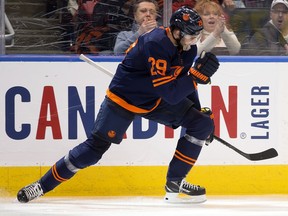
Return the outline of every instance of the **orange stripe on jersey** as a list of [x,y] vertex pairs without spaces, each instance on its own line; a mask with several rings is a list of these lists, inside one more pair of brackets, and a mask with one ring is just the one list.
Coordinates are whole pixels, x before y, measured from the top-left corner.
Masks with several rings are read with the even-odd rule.
[[167,83],[171,81],[176,79],[176,77],[172,76],[167,76],[163,77],[153,80],[153,86],[156,87]]
[[170,68],[175,69],[174,71],[174,75],[167,76],[158,78],[159,79],[154,79],[153,82],[153,86],[156,87],[167,83],[176,79],[178,75],[183,71],[181,70],[185,67],[178,66],[174,66]]
[[135,47],[138,42],[138,39],[136,39],[136,41],[131,44],[129,48],[125,51],[126,55],[133,47]]
[[171,79],[158,83],[153,85],[155,87],[165,84],[169,82],[171,82],[171,81],[176,79],[176,77],[172,77]]
[[52,168],[52,172],[53,176],[57,181],[62,182],[67,180],[69,180],[61,177],[60,176],[57,171],[56,168],[56,164],[54,164]]
[[174,66],[170,68],[175,69],[174,73],[174,77],[175,75],[177,77],[182,71],[184,67],[178,66]]
[[153,83],[164,80],[170,79],[174,76],[171,75],[170,76],[166,76],[158,78],[153,80]]
[[124,100],[113,93],[108,89],[106,92],[107,97],[112,100],[112,101],[116,103],[127,110],[128,110],[135,113],[147,113],[152,111],[160,104],[161,100],[161,98],[160,98],[157,100],[155,105],[149,110],[143,109],[135,106],[128,103]]

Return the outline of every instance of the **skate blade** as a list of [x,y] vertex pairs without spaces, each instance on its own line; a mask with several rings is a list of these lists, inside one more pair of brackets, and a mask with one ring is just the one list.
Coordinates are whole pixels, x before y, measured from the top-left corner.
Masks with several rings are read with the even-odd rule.
[[190,196],[184,194],[172,193],[166,193],[165,198],[164,196],[164,201],[168,203],[177,204],[177,203],[190,204],[196,204],[205,202],[207,200],[206,195]]

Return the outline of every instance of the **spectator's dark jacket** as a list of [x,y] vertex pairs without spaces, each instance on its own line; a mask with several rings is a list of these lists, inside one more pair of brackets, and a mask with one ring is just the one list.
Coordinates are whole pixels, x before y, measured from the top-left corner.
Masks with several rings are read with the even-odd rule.
[[273,25],[271,21],[269,21],[261,28],[255,32],[255,33],[250,40],[249,46],[249,50],[252,56],[253,55],[285,55],[285,50],[284,45],[287,44],[287,43],[280,31]]

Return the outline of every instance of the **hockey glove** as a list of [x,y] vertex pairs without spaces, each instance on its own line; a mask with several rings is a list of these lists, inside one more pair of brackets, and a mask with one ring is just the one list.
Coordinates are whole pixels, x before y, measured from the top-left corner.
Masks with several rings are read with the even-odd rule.
[[202,109],[201,107],[201,112],[207,115],[210,115],[208,116],[212,119],[213,123],[213,130],[212,132],[207,139],[206,138],[205,145],[209,146],[208,145],[214,140],[214,133],[215,129],[214,120],[214,115],[211,109],[207,107],[203,107]]
[[213,53],[209,52],[202,51],[201,55],[200,56],[195,62],[194,66],[190,69],[190,72],[197,83],[202,84],[207,84],[211,82],[210,77],[218,70],[219,66],[219,62],[217,58]]

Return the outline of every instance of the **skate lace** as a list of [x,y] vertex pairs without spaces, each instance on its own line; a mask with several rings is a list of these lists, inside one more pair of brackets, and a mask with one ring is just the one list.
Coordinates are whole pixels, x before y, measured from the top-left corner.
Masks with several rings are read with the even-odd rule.
[[39,183],[38,182],[33,184],[32,184],[28,186],[25,188],[24,189],[26,195],[29,200],[39,197],[43,195],[43,191]]
[[199,187],[201,186],[190,184],[192,183],[186,182],[184,179],[182,182],[181,188],[183,188],[191,191],[192,190],[199,190]]

